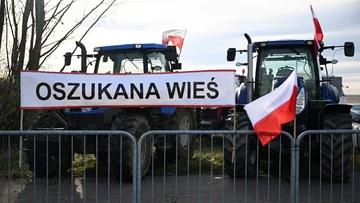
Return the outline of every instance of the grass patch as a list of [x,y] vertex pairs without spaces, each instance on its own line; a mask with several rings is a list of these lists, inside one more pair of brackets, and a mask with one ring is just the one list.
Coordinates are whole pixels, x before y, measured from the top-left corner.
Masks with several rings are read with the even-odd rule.
[[[212,152],[210,147],[202,148],[201,153],[199,149],[196,149],[192,158],[189,159],[189,165],[187,160],[178,160],[177,175],[187,175],[189,167],[189,174],[198,174],[201,165],[201,174],[211,174],[211,164],[212,166],[213,174],[222,174],[222,149],[219,147],[216,148],[214,147]],[[165,166],[165,175],[176,175],[176,164],[169,164]],[[163,175],[164,171],[164,167],[163,164],[159,164],[154,167],[154,175]],[[148,172],[151,173],[151,170]]]
[[[75,153],[74,155],[73,168],[73,174],[75,177],[79,177],[83,176],[84,170],[84,155]],[[85,156],[86,172],[86,176],[91,176],[96,174],[96,159],[94,154],[86,154]],[[104,164],[100,165],[100,163],[98,163],[99,172],[103,167],[107,167],[106,165],[104,166]]]
[[[13,179],[17,178],[15,179],[21,178],[21,173],[24,180],[28,180],[32,178],[33,177],[33,173],[29,170],[29,166],[27,162],[27,157],[25,153],[22,153],[22,166],[20,169],[19,164],[19,154],[20,156],[19,150],[15,150],[13,149],[11,150],[10,151],[10,178]],[[3,179],[7,179],[9,176],[8,170],[9,164],[9,157],[8,150],[2,150],[4,151],[0,151],[0,164],[1,162],[0,166],[0,178]]]

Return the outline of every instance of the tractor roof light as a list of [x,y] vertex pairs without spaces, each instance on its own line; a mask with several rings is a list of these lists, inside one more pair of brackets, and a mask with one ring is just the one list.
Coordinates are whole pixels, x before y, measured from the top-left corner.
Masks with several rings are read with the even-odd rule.
[[135,48],[140,49],[138,48],[142,48],[142,45],[141,44],[137,44],[136,43]]
[[266,45],[266,43],[261,43],[260,45],[263,47],[267,46]]
[[99,52],[100,50],[100,48],[99,47],[95,47],[94,50],[95,52]]
[[307,41],[308,46],[309,45],[312,45],[313,43],[313,41]]

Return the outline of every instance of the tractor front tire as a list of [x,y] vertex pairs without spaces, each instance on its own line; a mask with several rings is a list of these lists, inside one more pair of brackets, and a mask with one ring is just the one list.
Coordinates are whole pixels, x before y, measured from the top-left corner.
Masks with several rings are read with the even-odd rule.
[[[352,143],[352,139],[351,134],[323,134],[322,137],[322,176],[324,180],[338,182],[344,181],[345,182],[349,180],[351,173],[351,159]],[[350,114],[336,113],[325,113],[323,121],[323,129],[326,130],[352,129],[352,123]],[[331,163],[331,153],[333,161]]]
[[[243,178],[245,177],[250,178],[255,177],[256,173],[256,157],[257,149],[256,151],[257,143],[257,139],[256,135],[245,135],[247,134],[236,135],[226,134],[224,138],[224,165],[225,171],[228,176],[232,178],[234,177],[234,171],[236,178]],[[236,130],[251,130],[251,123],[248,118],[247,114],[244,112],[238,112],[236,116]],[[234,126],[233,113],[231,113],[225,121],[225,130],[233,130]],[[233,163],[232,158],[232,153],[234,144],[235,146],[235,154],[234,158],[235,164]],[[234,135],[235,137],[235,144],[234,141]]]
[[[195,148],[196,139],[196,135],[187,134],[179,134],[177,135],[168,135],[171,142],[171,147],[167,150],[166,157],[167,155],[166,162],[169,164],[175,163],[176,159],[178,160],[183,159],[187,160],[188,156],[190,160],[193,155]],[[177,109],[171,118],[169,125],[169,130],[195,130],[197,127],[195,112],[191,109]],[[178,151],[178,157],[176,157],[176,148]]]
[[[130,182],[135,174],[133,174],[133,161],[137,158],[133,156],[133,142],[127,137],[120,135],[111,135],[110,138],[110,169],[111,175],[114,180]],[[147,119],[141,115],[133,114],[135,115],[121,115],[117,117],[114,121],[112,125],[112,130],[118,130],[125,131],[129,133],[138,141],[142,135],[150,130],[150,126]],[[144,140],[142,144],[141,161],[141,165],[142,177],[144,177],[148,170],[151,163],[152,149],[150,136]],[[120,164],[122,164],[122,170],[120,170]],[[121,158],[120,155],[120,150],[122,150]],[[119,172],[122,171],[122,174]]]

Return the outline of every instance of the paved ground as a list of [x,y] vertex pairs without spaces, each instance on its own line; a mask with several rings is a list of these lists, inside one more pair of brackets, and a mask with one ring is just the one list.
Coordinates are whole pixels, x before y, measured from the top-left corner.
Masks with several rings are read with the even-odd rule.
[[[160,176],[154,178],[154,192],[152,193],[152,184],[151,177],[142,181],[142,202],[151,202],[152,197],[155,202],[189,202],[220,202],[246,202],[256,202],[256,196],[259,202],[267,202],[269,196],[269,202],[279,202],[279,180],[274,177],[270,177],[268,191],[268,176],[263,176],[259,177],[258,184],[258,197],[256,194],[256,179],[247,179],[247,192],[245,197],[245,179],[236,179],[235,188],[233,179],[217,177],[219,176],[213,176],[213,184],[210,183],[211,175],[201,175],[201,193],[199,193],[199,180],[196,174],[191,176],[179,176],[176,188],[176,178],[172,176],[166,177],[166,192],[164,197],[163,184],[164,178]],[[58,202],[59,195],[61,202],[71,202],[71,191],[73,191],[73,198],[74,202],[84,202],[84,198],[88,202],[96,202],[96,183],[94,178],[87,178],[85,187],[82,179],[75,179],[73,188],[69,179],[64,180],[61,186],[61,193],[58,192],[58,183],[54,180],[49,180],[48,195],[48,202]],[[37,180],[36,185],[36,197],[34,194],[35,184],[31,183],[21,186],[18,180],[10,183],[11,192],[10,194],[11,202],[23,202],[34,202],[34,198],[38,202],[46,202],[46,180]],[[117,182],[110,182],[110,201],[119,203],[121,198],[122,202],[131,202],[132,195],[132,183],[126,183],[120,184]],[[332,185],[332,193],[330,192],[331,184],[324,182],[322,184],[322,202],[330,202],[332,196],[333,202],[341,202],[341,184],[336,184]],[[344,184],[343,191],[344,202],[350,202],[354,193],[355,202],[360,202],[360,174],[355,174],[355,181],[356,185],[352,191],[352,182]],[[106,178],[100,178],[98,185],[98,197],[99,202],[107,202],[108,195],[108,183]],[[308,202],[308,178],[301,178],[299,188],[300,202]],[[320,198],[319,189],[320,187],[318,179],[311,180],[310,195],[311,202],[319,202]],[[280,193],[281,202],[290,202],[290,182],[281,179],[281,195]],[[8,183],[7,180],[0,182],[0,202],[8,202]],[[235,191],[235,201],[234,200],[234,189]],[[191,194],[187,195],[189,190]],[[119,192],[122,188],[122,193]]]

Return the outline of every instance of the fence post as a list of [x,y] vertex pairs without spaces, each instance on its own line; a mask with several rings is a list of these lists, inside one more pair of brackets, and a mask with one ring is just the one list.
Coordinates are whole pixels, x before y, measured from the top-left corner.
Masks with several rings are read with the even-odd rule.
[[291,147],[291,188],[290,192],[291,192],[290,196],[291,196],[290,202],[293,203],[297,203],[298,201],[298,190],[299,172],[299,149],[298,141],[297,143],[295,139]]

